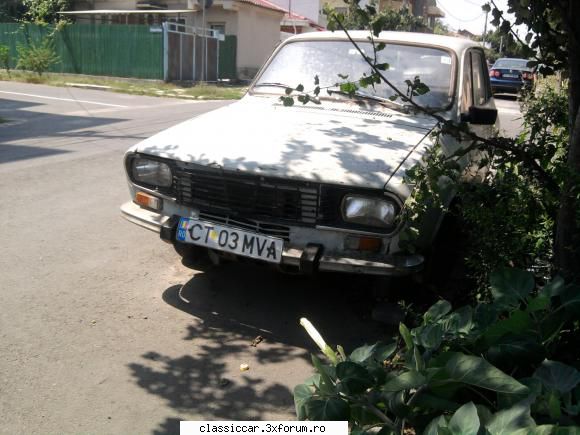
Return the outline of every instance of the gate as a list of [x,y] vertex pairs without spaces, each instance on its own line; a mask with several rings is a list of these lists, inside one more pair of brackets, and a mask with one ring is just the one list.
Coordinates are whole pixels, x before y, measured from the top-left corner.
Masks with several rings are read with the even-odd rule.
[[202,29],[185,25],[165,22],[163,26],[164,40],[164,81],[203,81],[216,82],[219,77],[219,57],[220,41],[224,41],[225,37],[218,32],[210,29]]

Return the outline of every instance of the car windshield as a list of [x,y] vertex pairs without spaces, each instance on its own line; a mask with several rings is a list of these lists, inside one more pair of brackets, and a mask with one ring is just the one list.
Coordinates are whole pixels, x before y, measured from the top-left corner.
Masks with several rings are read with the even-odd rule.
[[[314,89],[314,80],[317,75],[322,96],[327,95],[326,90],[337,90],[337,83],[352,82],[357,83],[365,75],[371,74],[372,70],[350,41],[315,41],[295,41],[282,47],[255,82],[253,92],[283,94],[285,86],[294,88],[302,84],[308,93]],[[388,63],[389,67],[384,73],[387,79],[405,94],[408,89],[407,80],[413,82],[416,76],[429,87],[429,92],[412,98],[420,105],[433,108],[442,108],[448,106],[453,98],[453,60],[450,54],[443,49],[388,43],[385,49],[377,52],[377,64]],[[396,93],[384,83],[364,88],[360,87],[358,93],[386,100]],[[372,43],[360,41],[359,46],[367,56],[373,56]]]
[[492,68],[517,69],[519,70],[524,69],[529,69],[527,65],[529,61],[524,59],[498,59]]

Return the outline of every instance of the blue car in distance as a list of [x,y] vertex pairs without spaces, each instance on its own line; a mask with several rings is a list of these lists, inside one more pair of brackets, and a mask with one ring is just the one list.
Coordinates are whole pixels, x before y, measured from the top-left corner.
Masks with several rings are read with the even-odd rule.
[[522,87],[531,88],[534,80],[534,73],[533,69],[527,66],[529,61],[527,59],[505,58],[500,58],[493,65],[489,72],[492,91],[494,93],[509,93],[518,94]]

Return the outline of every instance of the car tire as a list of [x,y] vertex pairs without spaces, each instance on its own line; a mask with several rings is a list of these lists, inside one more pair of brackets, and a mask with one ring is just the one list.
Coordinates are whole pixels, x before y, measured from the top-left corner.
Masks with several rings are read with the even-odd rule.
[[454,303],[467,302],[473,285],[472,281],[469,277],[468,269],[465,259],[467,248],[466,236],[459,206],[457,202],[450,209],[443,218],[435,239],[427,255],[422,277],[423,282],[431,291]]

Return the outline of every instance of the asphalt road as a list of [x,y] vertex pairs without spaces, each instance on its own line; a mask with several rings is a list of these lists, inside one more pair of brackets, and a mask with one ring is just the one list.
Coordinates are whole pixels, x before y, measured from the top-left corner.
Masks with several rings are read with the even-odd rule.
[[[311,318],[331,343],[342,343],[348,350],[363,337],[370,341],[385,335],[385,329],[366,320],[366,302],[359,292],[370,284],[366,280],[332,275],[312,279],[283,275],[255,265],[229,264],[217,268],[204,264],[184,266],[169,246],[161,242],[156,235],[122,220],[118,206],[129,198],[121,159],[126,148],[158,131],[228,102],[200,102],[132,96],[95,91],[0,82],[0,117],[11,121],[0,125],[0,434],[128,433],[178,434],[178,420],[294,419],[292,388],[310,375],[309,353],[314,349],[297,322],[302,315]],[[503,99],[500,105],[507,120],[515,118],[517,103]],[[255,348],[249,345],[258,334],[266,339]],[[251,370],[241,373],[239,364],[249,364]]]

